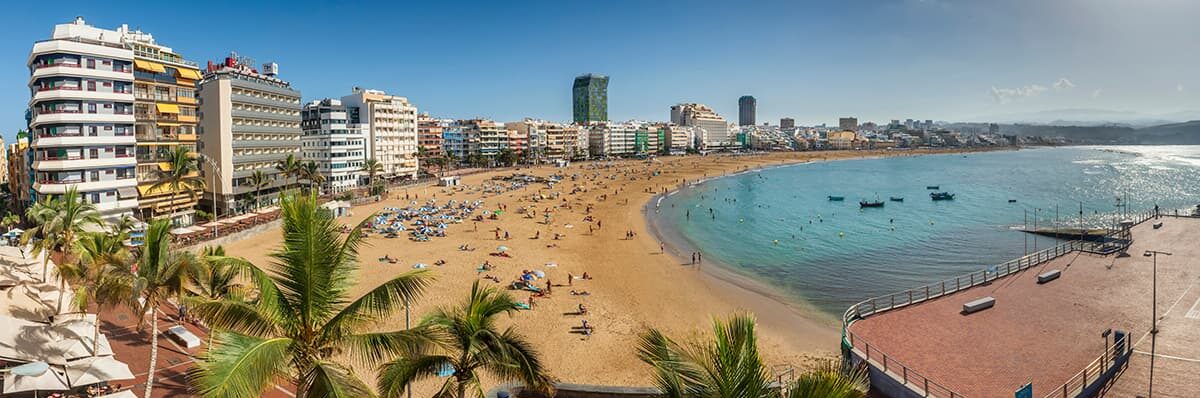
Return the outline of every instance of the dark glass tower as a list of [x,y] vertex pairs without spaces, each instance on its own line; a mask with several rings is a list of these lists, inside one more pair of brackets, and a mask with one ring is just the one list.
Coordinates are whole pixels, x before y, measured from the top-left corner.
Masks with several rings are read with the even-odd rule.
[[739,126],[751,126],[756,124],[756,99],[752,96],[747,95],[739,98],[738,102],[739,106]]
[[585,74],[575,78],[573,86],[573,118],[576,123],[583,124],[608,120],[607,111],[607,94],[608,76],[596,74]]

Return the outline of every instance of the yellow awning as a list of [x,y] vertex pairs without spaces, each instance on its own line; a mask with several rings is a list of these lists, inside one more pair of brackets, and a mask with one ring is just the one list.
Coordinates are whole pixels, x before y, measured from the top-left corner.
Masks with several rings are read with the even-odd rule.
[[177,114],[181,112],[180,111],[178,105],[170,104],[159,103],[155,105],[159,113],[164,113]]
[[[177,127],[182,125],[183,124],[171,122],[156,122],[157,126],[168,127]],[[166,112],[161,110],[161,108],[160,107],[160,112],[167,113],[172,113],[170,112]],[[161,105],[168,105],[166,104],[158,104]],[[177,113],[179,112],[174,112]]]
[[186,79],[195,80],[199,80],[201,77],[198,71],[189,69],[177,69],[179,76]]
[[153,62],[143,60],[139,60],[135,59],[134,62],[136,67],[141,69],[159,73],[165,73],[165,67],[161,64]]
[[168,162],[160,162],[159,164],[158,162],[158,167],[161,171],[165,172],[169,172],[172,168],[172,164]]

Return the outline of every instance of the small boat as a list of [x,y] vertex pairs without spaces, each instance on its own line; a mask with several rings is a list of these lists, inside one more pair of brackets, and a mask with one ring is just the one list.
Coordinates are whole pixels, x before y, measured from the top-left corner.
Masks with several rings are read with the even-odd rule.
[[953,200],[955,195],[947,192],[935,192],[930,194],[931,199],[935,201],[946,200]]
[[1010,199],[1009,198],[1008,203],[1015,203],[1018,201],[1015,199]]
[[880,208],[884,206],[884,202],[882,201],[875,201],[871,202],[865,201],[860,201],[860,208]]
[[897,202],[903,202],[905,198],[901,197],[889,197],[890,201]]
[[831,201],[844,201],[844,197],[842,196],[828,196],[828,200]]
[[940,186],[934,185],[930,186],[927,186],[926,189],[931,190],[936,190],[940,189]]

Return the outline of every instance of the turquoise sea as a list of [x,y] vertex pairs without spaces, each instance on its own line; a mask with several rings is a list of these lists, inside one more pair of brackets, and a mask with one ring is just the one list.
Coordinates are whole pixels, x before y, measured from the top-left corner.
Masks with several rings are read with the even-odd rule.
[[[1129,211],[1147,211],[1157,204],[1165,212],[1191,208],[1200,202],[1200,146],[1124,146],[1044,148],[982,153],[918,156],[821,162],[772,168],[710,180],[684,189],[661,200],[654,224],[684,256],[700,247],[706,263],[718,262],[733,272],[770,286],[777,293],[833,316],[858,301],[969,272],[1056,244],[1052,238],[1036,237],[1017,231],[1025,225],[1077,227],[1081,224],[1098,228],[1115,222],[1127,203]],[[934,185],[957,196],[951,201],[931,201],[927,187]],[[859,200],[884,200],[884,208],[859,209]],[[845,196],[845,202],[828,201],[828,195]],[[905,198],[903,202],[888,201],[892,196]]]

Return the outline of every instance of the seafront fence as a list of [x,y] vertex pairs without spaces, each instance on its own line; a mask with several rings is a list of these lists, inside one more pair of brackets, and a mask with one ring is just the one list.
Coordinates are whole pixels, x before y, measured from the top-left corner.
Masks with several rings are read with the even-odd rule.
[[[1129,229],[1155,217],[1155,211],[1151,211],[1127,213],[1125,221],[1130,223],[1129,228],[1117,228],[1099,242],[1073,240],[978,271],[903,291],[868,299],[851,306],[844,312],[842,320],[843,348],[848,351],[857,350],[863,353],[863,360],[883,371],[889,377],[914,390],[920,390],[923,397],[954,398],[964,398],[964,396],[930,379],[917,371],[902,364],[865,340],[849,331],[851,322],[876,314],[923,302],[994,281],[1044,263],[1075,251],[1094,253],[1108,252],[1115,240],[1122,251],[1132,242]],[[1089,385],[1089,376],[1099,377],[1113,360],[1113,354],[1107,351],[1094,361],[1045,398],[1073,397],[1067,394],[1072,391],[1084,391]]]
[[1116,370],[1125,365],[1133,351],[1132,346],[1129,342],[1130,337],[1126,334],[1118,341],[1111,345],[1098,357],[1073,376],[1059,388],[1053,389],[1044,398],[1068,398],[1086,396],[1093,396],[1098,388],[1102,387],[1105,381],[1112,377]]

